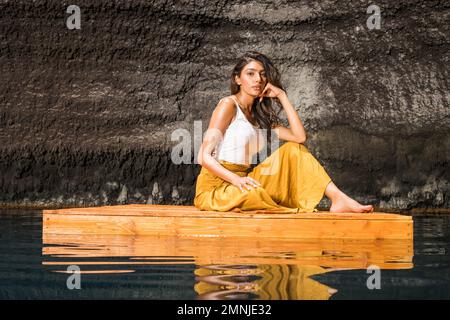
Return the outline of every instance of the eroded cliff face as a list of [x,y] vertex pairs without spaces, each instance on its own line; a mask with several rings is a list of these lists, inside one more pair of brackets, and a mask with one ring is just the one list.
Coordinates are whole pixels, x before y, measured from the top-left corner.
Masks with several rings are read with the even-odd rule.
[[[75,206],[125,203],[161,203],[192,204],[199,165],[194,163],[194,149],[192,145],[191,164],[173,164],[170,151],[178,142],[172,140],[172,133],[185,128],[191,135],[193,145],[195,122],[205,131],[214,108],[219,99],[228,94],[229,75],[237,57],[246,50],[258,50],[272,58],[282,73],[287,92],[305,125],[309,138],[306,144],[342,190],[358,200],[372,203],[382,209],[449,208],[450,84],[450,1],[376,1],[381,10],[381,29],[369,30],[367,8],[373,1],[135,1],[4,1],[0,2],[0,148],[0,202],[4,205]],[[66,10],[73,3],[81,8],[81,29],[69,30],[65,23],[70,14]],[[321,206],[330,204],[325,197]]]

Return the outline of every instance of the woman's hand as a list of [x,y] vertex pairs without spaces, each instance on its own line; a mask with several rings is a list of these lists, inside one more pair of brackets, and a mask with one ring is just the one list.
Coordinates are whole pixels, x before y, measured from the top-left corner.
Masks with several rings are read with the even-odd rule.
[[242,177],[238,176],[232,183],[233,185],[237,187],[243,192],[250,190],[254,187],[262,186],[261,185],[261,183],[252,178],[248,176]]
[[269,97],[274,98],[279,97],[281,94],[286,93],[283,90],[275,86],[268,82],[263,90],[259,96],[260,97],[259,101],[261,102],[261,100],[265,97]]

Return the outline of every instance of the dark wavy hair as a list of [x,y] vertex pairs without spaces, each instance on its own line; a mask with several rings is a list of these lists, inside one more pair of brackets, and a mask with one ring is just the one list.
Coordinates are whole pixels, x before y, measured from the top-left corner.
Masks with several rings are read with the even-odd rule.
[[[230,87],[231,94],[235,94],[239,92],[240,89],[235,80],[235,76],[240,76],[242,69],[249,63],[253,61],[259,61],[263,66],[265,71],[267,82],[269,82],[273,85],[283,90],[285,90],[281,82],[281,76],[279,71],[267,56],[257,51],[247,51],[240,57],[232,71]],[[281,119],[278,116],[281,110],[281,106],[277,98],[264,97],[260,104],[259,99],[254,100],[251,110],[252,118],[256,121],[260,128],[269,130],[282,123]],[[273,107],[274,100],[278,107],[279,107],[276,113]]]

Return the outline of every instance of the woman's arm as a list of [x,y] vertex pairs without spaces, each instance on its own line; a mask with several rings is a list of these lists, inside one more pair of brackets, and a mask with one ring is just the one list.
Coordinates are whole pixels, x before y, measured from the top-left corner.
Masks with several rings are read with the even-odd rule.
[[304,143],[306,140],[306,133],[303,125],[296,111],[289,100],[286,93],[284,91],[277,96],[281,103],[287,115],[288,120],[290,128],[287,128],[283,126],[278,126],[274,128],[274,130],[278,136],[279,139],[287,141],[293,141],[299,143]]
[[210,171],[210,172],[228,182],[233,183],[239,176],[223,167],[212,155],[212,154],[218,145],[223,139],[225,132],[236,113],[235,104],[231,99],[227,98],[220,101],[216,107],[212,115],[209,126],[199,151],[198,158],[198,163],[203,167]]
[[282,105],[287,115],[288,120],[290,127],[290,129],[280,125],[273,128],[279,139],[287,141],[291,141],[299,143],[304,143],[306,140],[306,133],[303,125],[297,113],[288,98],[286,92],[268,82],[260,95],[260,101],[265,97],[278,98]]

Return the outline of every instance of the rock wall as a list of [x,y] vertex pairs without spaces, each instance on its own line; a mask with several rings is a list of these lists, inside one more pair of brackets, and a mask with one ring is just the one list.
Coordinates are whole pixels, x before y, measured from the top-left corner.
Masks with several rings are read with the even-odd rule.
[[[450,40],[450,2],[421,0],[375,1],[381,10],[381,28],[370,30],[367,25],[369,1],[290,1],[286,0],[262,1],[187,0],[183,1],[6,1],[0,3],[0,204],[10,206],[77,206],[124,203],[192,203],[196,177],[200,168],[193,160],[196,153],[192,146],[191,164],[174,164],[171,160],[172,132],[183,128],[194,137],[195,122],[205,132],[213,109],[220,98],[228,94],[229,75],[238,55],[247,50],[259,50],[272,58],[282,72],[287,92],[305,125],[309,138],[306,145],[325,167],[337,185],[350,196],[383,209],[449,208],[450,92],[449,76]],[[71,14],[65,11],[70,4],[81,8],[81,29],[69,30],[65,23]],[[325,197],[320,206],[327,206],[329,202]]]

